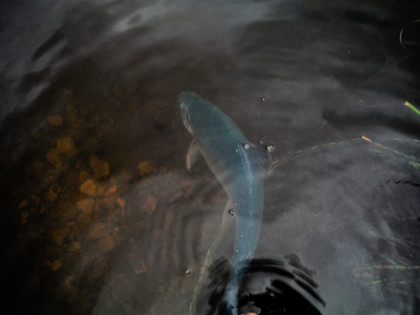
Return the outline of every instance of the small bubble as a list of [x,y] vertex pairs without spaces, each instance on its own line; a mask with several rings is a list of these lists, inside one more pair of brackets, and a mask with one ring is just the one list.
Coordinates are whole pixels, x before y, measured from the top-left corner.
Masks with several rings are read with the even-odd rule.
[[245,145],[244,143],[244,149],[247,150],[250,148],[250,145],[246,143]]
[[267,100],[265,96],[262,96],[261,99],[262,102],[265,102]]
[[191,269],[187,268],[184,270],[184,274],[188,276],[190,276],[192,272]]
[[234,211],[235,210],[231,209],[230,208],[229,213],[232,217],[234,215]]
[[273,152],[275,148],[273,144],[270,143],[265,146],[266,151],[270,152],[269,153]]

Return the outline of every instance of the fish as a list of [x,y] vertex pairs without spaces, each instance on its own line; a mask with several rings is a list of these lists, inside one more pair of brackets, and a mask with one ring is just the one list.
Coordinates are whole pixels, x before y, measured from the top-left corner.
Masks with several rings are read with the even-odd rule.
[[209,265],[211,256],[220,241],[232,216],[233,214],[235,221],[235,237],[231,262],[232,268],[232,274],[225,289],[224,298],[227,314],[238,315],[238,302],[237,297],[241,280],[239,271],[246,267],[248,262],[254,255],[258,242],[264,207],[264,194],[263,181],[271,163],[271,158],[269,152],[251,143],[244,135],[235,122],[216,106],[193,92],[185,91],[179,94],[179,107],[183,123],[193,138],[186,155],[186,166],[189,171],[200,155],[204,157],[207,164],[222,186],[228,197],[228,201],[223,214],[220,233],[208,251],[202,268],[189,310],[190,315],[194,315],[197,298],[200,292],[205,272]]

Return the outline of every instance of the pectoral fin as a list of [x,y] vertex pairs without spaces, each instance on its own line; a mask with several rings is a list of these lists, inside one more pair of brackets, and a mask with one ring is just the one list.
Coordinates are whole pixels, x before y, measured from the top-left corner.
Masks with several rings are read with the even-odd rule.
[[271,164],[271,155],[265,150],[251,143],[243,143],[242,146],[248,157],[251,165],[252,172],[254,176],[260,178],[264,177],[267,173]]
[[197,159],[201,154],[199,147],[199,146],[195,140],[194,138],[191,143],[187,152],[186,159],[186,167],[189,172],[193,164],[195,164],[195,163]]

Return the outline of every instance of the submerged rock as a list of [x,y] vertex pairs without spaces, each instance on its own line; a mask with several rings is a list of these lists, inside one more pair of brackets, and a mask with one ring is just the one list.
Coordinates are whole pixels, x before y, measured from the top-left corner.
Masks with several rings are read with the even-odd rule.
[[101,238],[106,236],[110,234],[110,229],[103,223],[96,223],[92,225],[88,233],[87,239],[90,240],[100,239]]
[[139,171],[141,176],[146,176],[157,172],[157,165],[155,161],[145,161],[138,164],[137,167]]
[[51,268],[52,268],[53,271],[57,270],[62,267],[62,265],[61,261],[57,260],[55,260],[52,264]]
[[62,125],[63,121],[63,120],[62,116],[57,114],[58,115],[53,115],[49,117],[48,116],[48,121],[51,125],[58,126]]
[[51,164],[57,168],[60,168],[62,165],[59,152],[56,148],[54,148],[47,152],[46,157],[47,161]]
[[114,238],[110,235],[104,235],[104,236],[100,238],[98,242],[98,246],[100,250],[103,254],[105,254],[110,251],[114,248],[116,244]]
[[75,145],[72,138],[69,136],[62,138],[57,140],[57,148],[58,152],[59,152],[66,156],[71,157],[77,154],[78,152],[78,150]]
[[98,159],[95,155],[91,155],[89,160],[90,166],[94,172],[94,176],[98,178],[100,178],[108,176],[110,174],[110,170],[109,163],[105,161]]
[[82,193],[86,195],[91,196],[98,194],[100,190],[100,187],[98,183],[93,179],[87,179],[85,182],[84,181],[80,187],[81,194]]
[[76,203],[78,209],[82,211],[83,213],[88,214],[92,213],[94,206],[94,200],[89,198],[90,199],[86,199],[80,200]]
[[51,232],[51,234],[52,238],[56,246],[61,246],[64,239],[67,233],[67,230],[63,229],[56,229]]

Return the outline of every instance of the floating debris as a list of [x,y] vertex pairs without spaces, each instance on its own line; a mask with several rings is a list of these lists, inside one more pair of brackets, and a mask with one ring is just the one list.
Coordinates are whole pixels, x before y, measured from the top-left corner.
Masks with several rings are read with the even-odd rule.
[[273,152],[275,148],[274,144],[270,143],[266,145],[265,144],[265,148],[267,152],[271,153]]
[[418,115],[420,115],[420,110],[415,107],[415,106],[410,103],[410,102],[407,101],[403,104],[408,107]]

